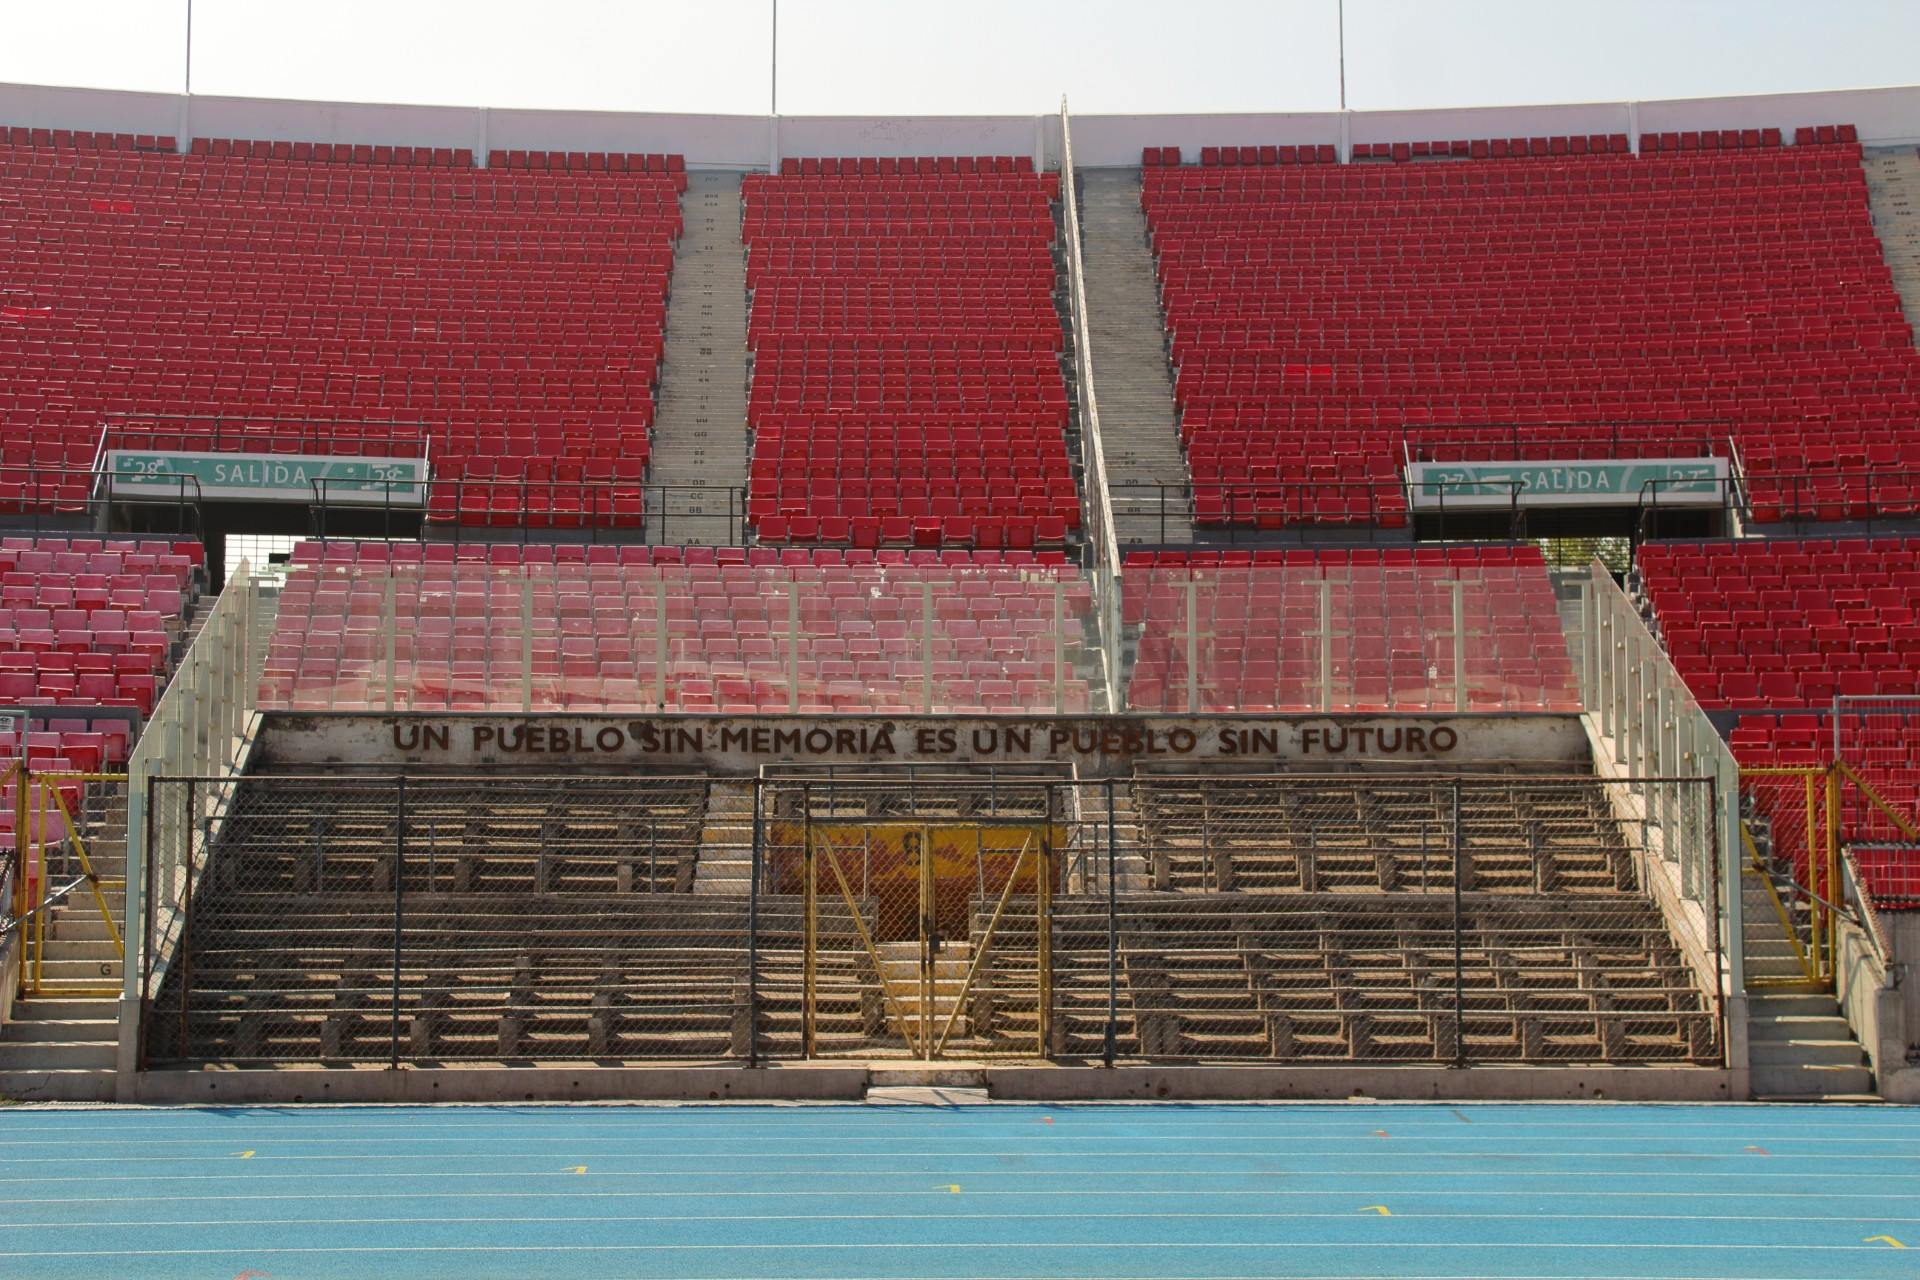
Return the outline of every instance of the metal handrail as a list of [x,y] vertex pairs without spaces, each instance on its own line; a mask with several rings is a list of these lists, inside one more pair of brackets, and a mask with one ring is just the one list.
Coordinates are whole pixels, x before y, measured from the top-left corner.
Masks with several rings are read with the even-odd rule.
[[94,881],[97,877],[82,875],[63,887],[49,892],[35,905],[19,916],[0,923],[0,939],[5,937],[37,915],[58,904],[77,889]]
[[1081,418],[1081,445],[1084,457],[1088,539],[1088,551],[1094,562],[1091,577],[1096,593],[1096,619],[1103,661],[1108,708],[1117,708],[1120,695],[1120,644],[1117,597],[1121,558],[1098,410],[1087,308],[1076,171],[1072,157],[1070,111],[1063,95],[1060,112],[1062,139],[1061,182],[1069,263],[1071,317],[1074,331],[1076,379]]

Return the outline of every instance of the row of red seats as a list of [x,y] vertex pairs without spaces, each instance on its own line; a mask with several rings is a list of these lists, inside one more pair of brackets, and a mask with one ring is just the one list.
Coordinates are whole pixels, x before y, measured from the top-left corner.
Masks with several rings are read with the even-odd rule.
[[[1754,769],[1825,769],[1839,756],[1870,784],[1877,796],[1910,822],[1920,814],[1920,741],[1914,734],[1907,709],[1896,703],[1877,713],[1870,710],[1845,714],[1837,724],[1829,713],[1743,714],[1728,735],[1730,747],[1743,767]],[[1840,789],[1839,834],[1845,857],[1855,866],[1863,887],[1880,911],[1920,910],[1920,856],[1900,826],[1850,784]],[[1799,884],[1810,884],[1805,781],[1799,774],[1747,776],[1741,783],[1757,815],[1767,821],[1774,851],[1790,863]]]
[[1578,710],[1580,704],[1568,649],[1538,547],[1490,545],[1452,548],[1296,548],[1241,552],[1132,554],[1123,565],[1123,621],[1140,630],[1128,694],[1129,707],[1152,711],[1335,711],[1358,712],[1450,710],[1463,703],[1472,710]]
[[1904,539],[1847,539],[1815,544],[1755,540],[1722,544],[1647,544],[1639,556],[1641,588],[1672,658],[1703,707],[1754,710],[1824,706],[1836,696],[1910,695],[1920,683],[1920,543]]
[[1089,709],[1090,690],[1080,673],[1082,620],[1091,603],[1087,584],[1058,556],[865,549],[838,553],[764,548],[518,547],[305,543],[295,549],[261,688],[263,706],[305,709],[398,706],[420,709],[518,709],[529,691],[539,709],[755,711],[893,711],[993,712]]
[[[406,453],[427,437],[438,464],[506,451],[579,464],[646,458],[677,213],[676,175],[664,162],[628,171],[588,166],[558,177],[535,171],[442,168],[428,156],[366,170],[294,158],[293,144],[261,144],[227,156],[198,156],[12,148],[0,160],[0,192],[26,211],[25,234],[0,245],[0,267],[14,283],[24,336],[0,373],[0,424],[26,428],[66,465],[89,463],[103,421],[118,415],[259,419],[263,430],[212,432],[212,448],[306,447],[271,420],[360,421],[329,430],[356,438],[348,452]],[[576,524],[593,515],[563,486],[535,516],[542,523]],[[195,423],[153,422],[180,443],[210,440]],[[157,180],[131,194],[117,180],[131,173]],[[68,482],[49,501],[69,504],[85,496]],[[625,507],[592,518],[624,525],[633,515]],[[353,160],[345,154],[303,147],[301,156]],[[459,519],[460,502],[434,514]]]
[[963,176],[998,174],[1033,174],[1035,170],[1032,156],[872,157],[783,157],[780,164],[779,177]]
[[[87,707],[132,708],[145,717],[153,712],[184,630],[204,562],[204,547],[198,542],[156,539],[50,538],[11,535],[0,538],[0,706],[54,705],[71,710],[28,740],[43,767],[91,771],[123,765],[132,734],[126,722],[89,717]],[[17,752],[21,741],[14,736],[8,744]]]
[[[1215,182],[1209,170],[1148,170],[1142,195],[1159,258],[1183,436],[1197,489],[1221,494],[1252,478],[1300,479],[1301,489],[1201,503],[1200,519],[1251,523],[1402,520],[1393,438],[1331,454],[1311,431],[1420,423],[1432,458],[1469,446],[1477,423],[1538,423],[1521,434],[1555,442],[1568,422],[1694,421],[1740,450],[1763,516],[1780,511],[1779,474],[1817,469],[1850,511],[1884,501],[1910,508],[1909,495],[1870,493],[1820,446],[1897,424],[1920,397],[1920,364],[1870,222],[1856,146],[1818,144],[1710,155],[1572,157],[1546,167],[1490,161],[1380,169],[1241,169]],[[1570,249],[1549,229],[1578,217],[1582,248]],[[1528,198],[1496,214],[1487,205],[1524,180]],[[1460,241],[1482,229],[1490,246],[1476,253]],[[1818,175],[1823,195],[1811,202],[1800,180]],[[1605,357],[1631,343],[1641,354]]]
[[963,544],[995,549],[1061,543],[1079,518],[1065,442],[1068,402],[1056,352],[1062,344],[1052,250],[1054,175],[1035,174],[1031,163],[825,161],[793,157],[779,176],[751,177],[743,185],[752,303],[747,335],[755,357],[747,410],[755,435],[747,514],[761,539],[770,543],[823,539],[858,546]]
[[196,137],[190,143],[189,154],[216,158],[269,159],[285,161],[444,167],[454,166],[471,167],[475,154],[471,148],[443,148],[390,145],[280,141]]
[[[1353,160],[1477,159],[1520,157],[1554,157],[1629,153],[1630,148],[1627,134],[1593,134],[1538,137],[1356,143],[1351,147]],[[1782,130],[1769,128],[1661,132],[1641,135],[1641,153],[1776,147],[1782,144]],[[1337,149],[1327,143],[1301,146],[1254,145],[1202,147],[1200,164],[1204,167],[1247,167],[1305,163],[1326,163],[1337,159]],[[1855,126],[1843,124],[1796,129],[1795,145],[1858,141]],[[1142,168],[1178,167],[1183,163],[1180,147],[1146,147],[1142,153]]]
[[57,148],[63,150],[129,150],[173,152],[177,141],[172,135],[151,135],[10,126],[0,130],[0,141],[12,147]]

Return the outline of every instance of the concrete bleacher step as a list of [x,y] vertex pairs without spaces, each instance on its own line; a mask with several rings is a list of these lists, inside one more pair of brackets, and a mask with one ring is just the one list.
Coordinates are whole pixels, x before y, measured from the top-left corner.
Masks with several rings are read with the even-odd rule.
[[751,782],[716,781],[710,787],[695,869],[693,892],[697,894],[742,894],[749,890],[752,873],[753,812],[754,790]]
[[1753,1093],[1760,1098],[1778,1100],[1815,1100],[1870,1097],[1872,1082],[1865,1057],[1829,988],[1808,981],[1797,954],[1787,941],[1776,908],[1750,868],[1742,879],[1746,915],[1744,948],[1749,1007],[1748,1030]]
[[[726,488],[738,489],[746,485],[748,463],[745,257],[741,239],[741,177],[740,173],[691,173],[682,199],[684,230],[676,250],[672,289],[667,308],[658,410],[652,433],[649,483],[658,486],[706,486],[710,493],[648,493],[648,530],[652,541],[685,544],[729,545],[745,541],[741,528],[728,529]],[[667,504],[664,521],[654,514]]]
[[1138,169],[1081,170],[1082,245],[1091,347],[1102,436],[1110,484],[1167,484],[1168,518],[1161,520],[1158,499],[1144,491],[1113,495],[1117,531],[1122,543],[1187,543],[1193,540],[1188,469],[1179,441],[1171,375],[1152,251],[1140,202],[1141,180]]
[[1862,157],[1873,221],[1909,323],[1920,330],[1920,155],[1913,146],[1867,149]]

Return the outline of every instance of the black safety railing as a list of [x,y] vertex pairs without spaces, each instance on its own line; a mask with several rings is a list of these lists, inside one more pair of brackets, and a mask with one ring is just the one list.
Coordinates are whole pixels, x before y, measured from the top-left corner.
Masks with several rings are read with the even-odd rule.
[[74,467],[24,464],[0,464],[0,521],[35,532],[70,532],[76,520],[96,528],[107,527],[108,506],[143,510],[147,532],[168,532],[203,539],[202,489],[198,477],[160,473],[116,475],[101,467]]
[[346,418],[261,414],[161,414],[114,413],[103,416],[101,450],[168,452],[228,452],[313,456],[423,457],[430,443],[446,438],[447,426],[402,419]]
[[1438,424],[1405,424],[1399,430],[1403,455],[1409,462],[1475,460],[1479,454],[1487,461],[1554,461],[1604,460],[1654,456],[1669,457],[1727,456],[1734,423],[1719,418],[1660,422],[1571,420]]
[[688,540],[740,546],[747,538],[745,490],[730,486],[664,485],[614,480],[535,480],[477,479],[461,477],[419,481],[406,479],[388,481],[316,479],[310,482],[310,532],[317,537],[334,536],[351,516],[354,522],[376,522],[381,536],[391,537],[417,520],[434,537],[451,541],[533,541],[560,535],[588,541],[646,539],[657,542]]

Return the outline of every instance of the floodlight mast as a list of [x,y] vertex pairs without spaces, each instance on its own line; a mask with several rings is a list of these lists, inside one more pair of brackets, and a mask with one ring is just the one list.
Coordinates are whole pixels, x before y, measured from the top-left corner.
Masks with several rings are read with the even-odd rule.
[[1339,108],[1344,112],[1347,108],[1344,50],[1344,0],[1337,0],[1338,26]]

